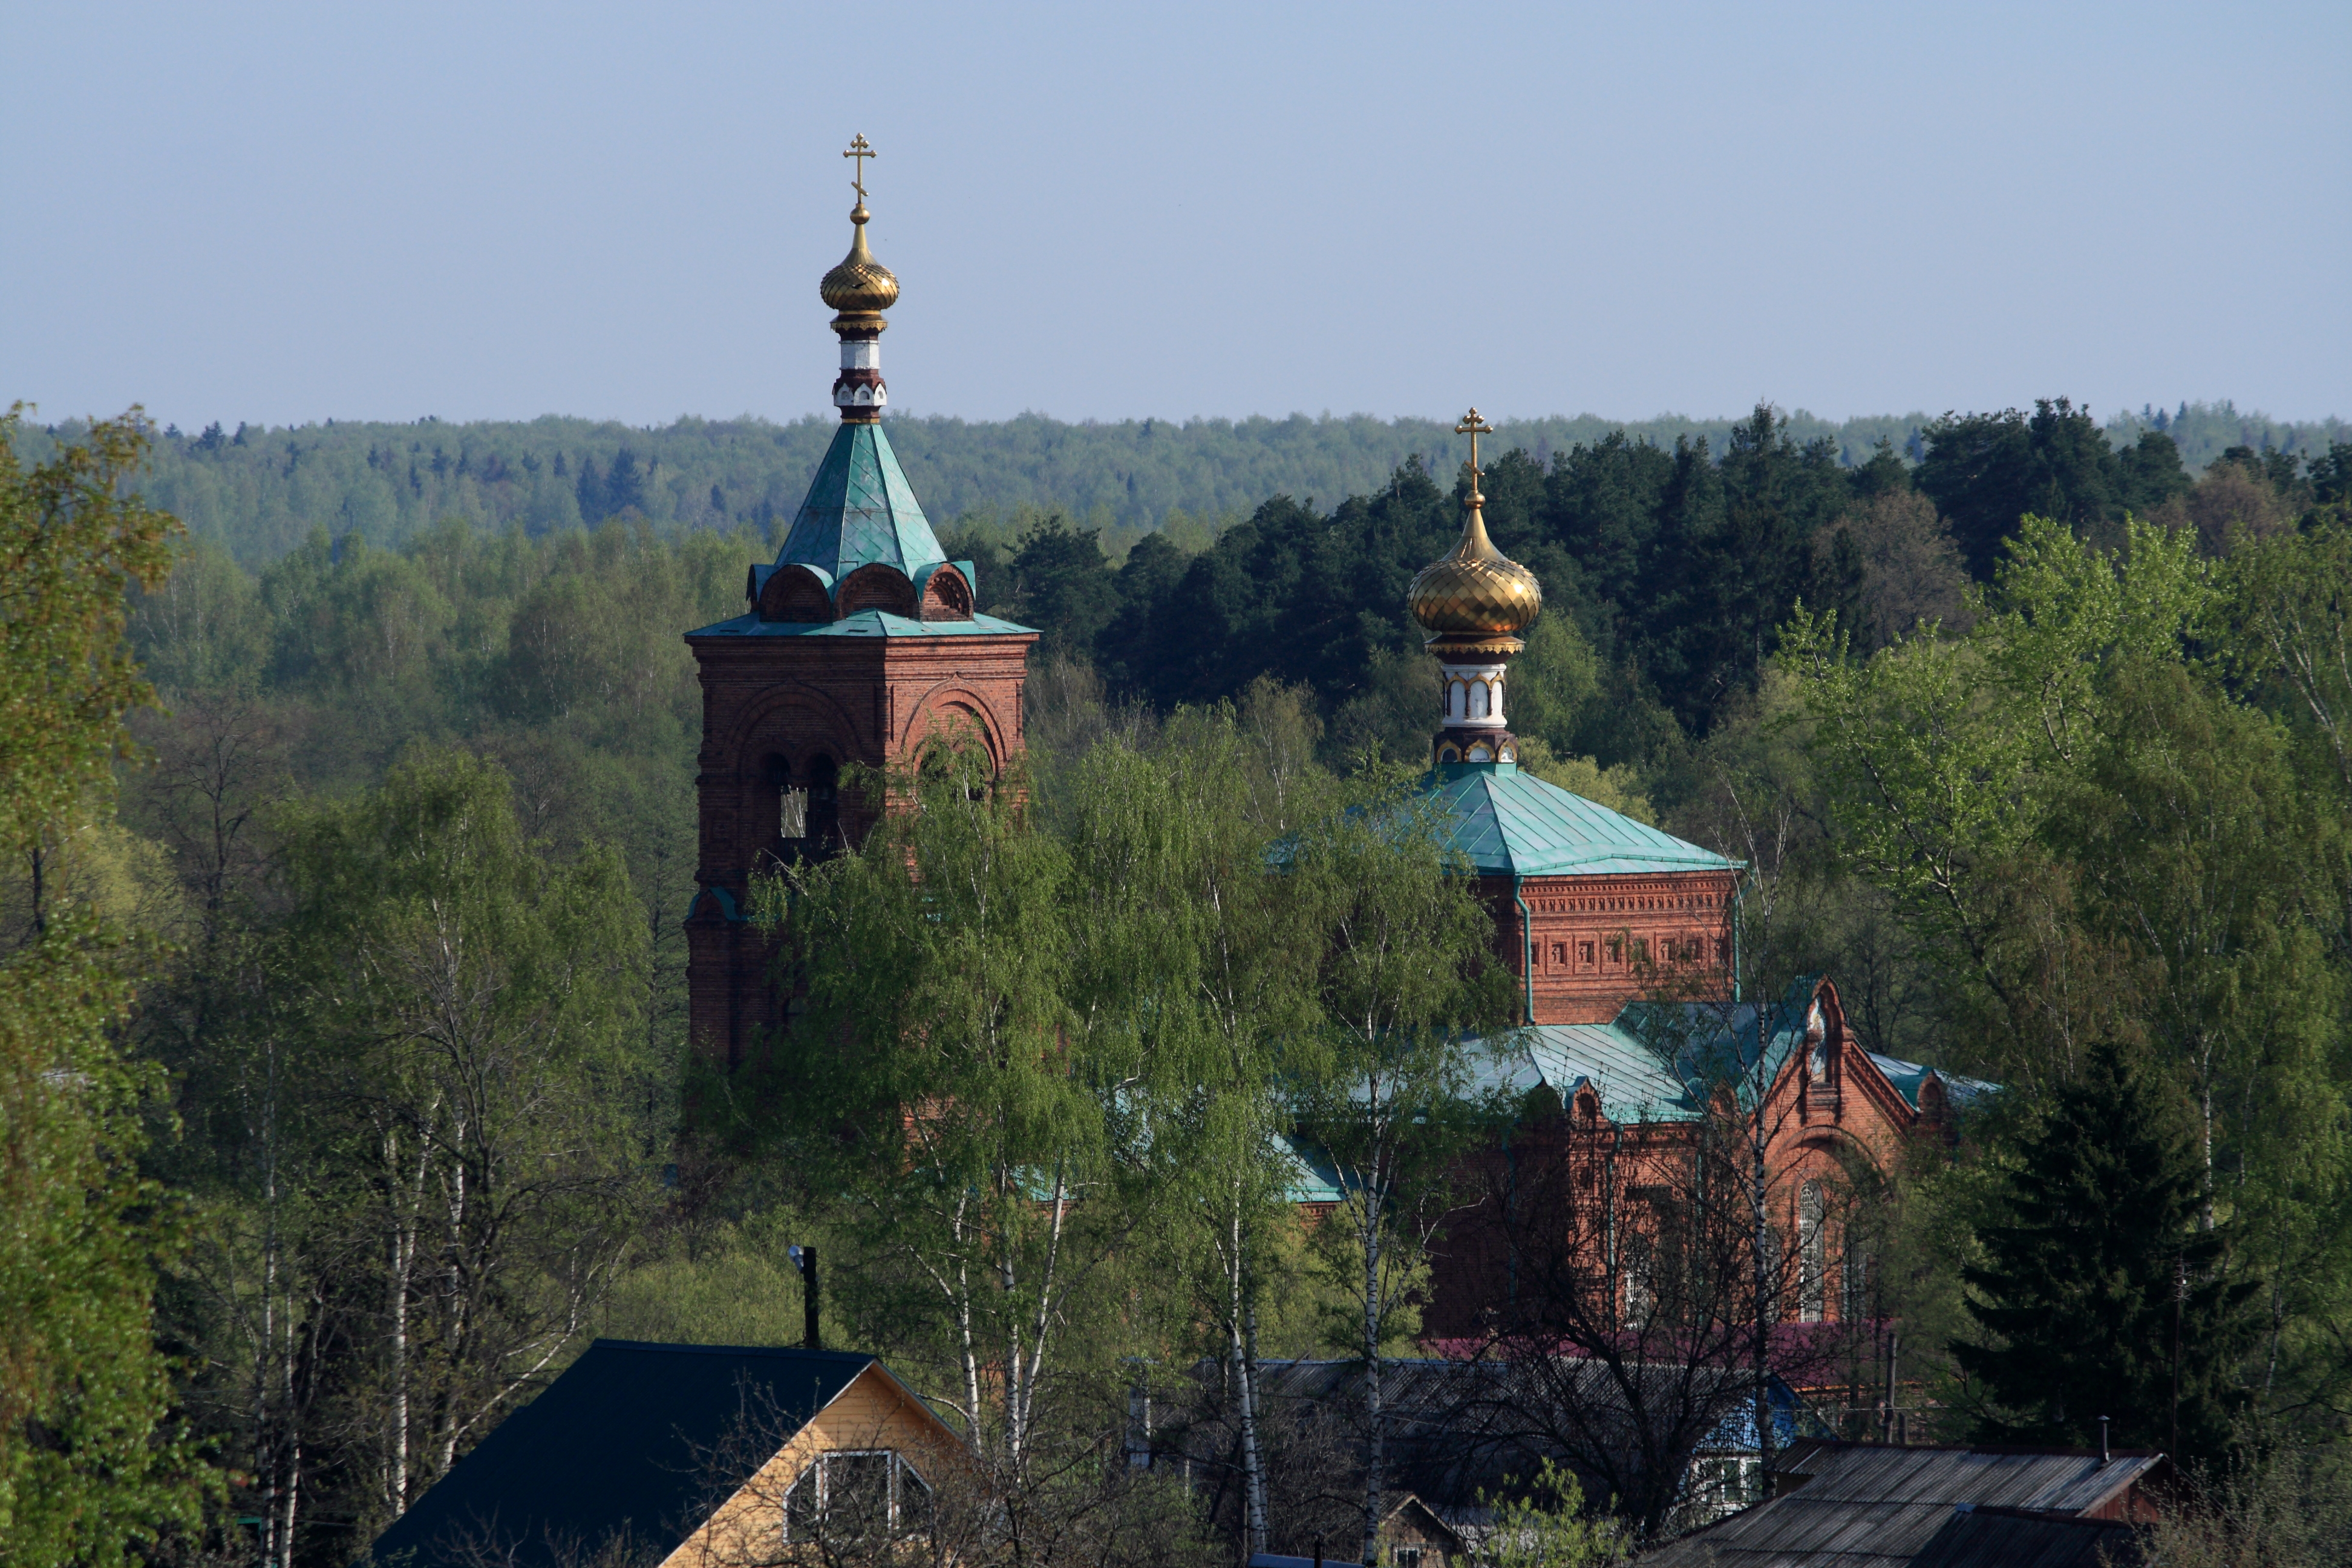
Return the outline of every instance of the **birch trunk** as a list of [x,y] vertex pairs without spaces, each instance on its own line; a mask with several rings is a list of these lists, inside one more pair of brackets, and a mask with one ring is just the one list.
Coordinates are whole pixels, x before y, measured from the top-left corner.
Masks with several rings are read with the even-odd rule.
[[1380,1210],[1372,1193],[1366,1193],[1363,1226],[1365,1269],[1363,1348],[1366,1363],[1366,1411],[1368,1425],[1368,1458],[1363,1506],[1361,1563],[1370,1568],[1377,1563],[1384,1458],[1381,1345],[1381,1299],[1379,1273],[1381,1254]]
[[1231,1312],[1232,1352],[1239,1400],[1244,1476],[1247,1539],[1252,1555],[1266,1550],[1267,1524],[1264,1466],[1259,1446],[1255,1395],[1255,1309],[1247,1303],[1239,1195],[1237,1192],[1232,1226]]

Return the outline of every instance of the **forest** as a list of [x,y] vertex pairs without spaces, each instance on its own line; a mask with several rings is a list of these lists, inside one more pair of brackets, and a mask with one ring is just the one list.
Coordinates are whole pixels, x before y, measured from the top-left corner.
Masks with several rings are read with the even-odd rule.
[[[0,426],[0,1554],[26,1562],[341,1563],[594,1336],[781,1345],[802,1337],[798,1243],[827,1258],[824,1333],[909,1369],[997,1467],[985,1561],[1228,1562],[1236,1542],[1349,1540],[1380,1470],[1219,1407],[1202,1416],[1181,1489],[1124,1459],[1132,1390],[1200,1363],[1409,1355],[1462,1149],[1515,1114],[1463,1088],[1462,1038],[1510,1023],[1484,910],[1411,820],[1437,687],[1402,601],[1413,572],[1451,546],[1471,478],[1436,430],[1360,421],[1116,426],[890,425],[950,558],[975,562],[980,608],[1036,627],[1019,798],[953,774],[863,782],[920,801],[858,849],[772,883],[761,917],[793,940],[813,1019],[731,1080],[686,1051],[682,920],[693,884],[699,695],[681,632],[739,613],[746,563],[774,552],[824,427],[349,426],[159,433],[136,416],[82,426]],[[1512,720],[1531,772],[1748,864],[1745,982],[1761,994],[1826,972],[1871,1048],[2003,1085],[1953,1155],[1856,1176],[1839,1202],[1874,1320],[1902,1323],[1915,1403],[1948,1439],[2079,1443],[2087,1405],[2190,1464],[2203,1506],[2162,1529],[2178,1561],[2336,1563],[2352,1542],[2352,445],[2199,407],[2106,424],[2058,397],[2027,408],[1835,428],[1764,405],[1726,426],[1506,427],[1481,485],[1496,544],[1540,577],[1547,605],[1511,675]],[[1580,1496],[1512,1500],[1563,1562],[1606,1562],[1679,1526],[1675,1496]],[[1354,1179],[1331,1224],[1297,1224],[1271,1133],[1302,1130]]]
[[[142,493],[255,571],[299,546],[314,528],[396,549],[439,523],[459,519],[484,531],[546,532],[639,512],[661,532],[688,528],[767,530],[794,510],[834,427],[831,415],[788,421],[685,419],[653,428],[554,416],[526,422],[323,422],[271,428],[228,420],[185,432],[168,426],[143,455]],[[1017,534],[1024,512],[1055,512],[1099,531],[1115,561],[1137,537],[1160,531],[1196,550],[1201,537],[1279,494],[1327,501],[1373,492],[1412,454],[1434,473],[1456,462],[1449,425],[1429,419],[1312,416],[1067,423],[1034,414],[998,422],[893,415],[893,444],[932,519],[989,515]],[[2277,421],[2222,401],[2114,413],[2103,426],[2112,446],[2130,446],[2144,429],[2167,433],[2198,472],[2231,445],[2316,458],[2352,432],[2341,420]],[[1705,437],[1719,454],[1737,419],[1622,421],[1587,416],[1502,421],[1501,443],[1526,448],[1538,463],[1616,431],[1670,449],[1678,437]],[[1794,410],[1790,431],[1801,443],[1825,438],[1844,463],[1860,463],[1882,438],[1916,461],[1933,417],[1920,413],[1828,421]],[[22,456],[38,459],[79,425],[23,430]]]

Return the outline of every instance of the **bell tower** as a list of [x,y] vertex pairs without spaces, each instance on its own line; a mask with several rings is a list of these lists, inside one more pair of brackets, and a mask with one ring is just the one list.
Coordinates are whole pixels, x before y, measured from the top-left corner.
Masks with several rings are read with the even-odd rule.
[[887,401],[877,347],[900,284],[869,250],[863,162],[876,153],[861,134],[842,155],[856,161],[852,248],[819,285],[842,351],[832,397],[842,420],[775,561],[749,567],[744,614],[687,634],[704,696],[704,721],[697,784],[699,825],[697,888],[688,919],[690,1041],[709,1059],[732,1068],[785,1020],[785,1005],[770,975],[776,945],[748,921],[751,879],[785,861],[822,858],[855,847],[871,822],[870,812],[842,793],[842,773],[855,763],[879,770],[917,758],[934,730],[960,726],[975,734],[1000,774],[1023,748],[1022,696],[1034,630],[975,613],[973,565],[948,561],[894,453],[881,416]]

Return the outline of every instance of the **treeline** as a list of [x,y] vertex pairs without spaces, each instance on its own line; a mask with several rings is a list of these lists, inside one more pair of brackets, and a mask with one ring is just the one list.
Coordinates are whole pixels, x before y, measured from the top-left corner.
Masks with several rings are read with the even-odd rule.
[[[148,499],[251,567],[268,563],[322,527],[333,538],[356,530],[378,546],[398,547],[442,521],[461,520],[480,530],[543,532],[639,513],[659,529],[765,527],[794,510],[835,425],[830,416],[784,423],[688,418],[650,429],[554,416],[526,422],[338,423],[265,429],[234,422],[166,434],[151,452],[142,483]],[[1349,416],[1066,423],[1033,415],[997,423],[911,416],[892,419],[894,444],[935,520],[986,510],[1008,521],[1024,509],[1056,512],[1100,531],[1116,559],[1136,537],[1166,528],[1183,543],[1274,495],[1333,501],[1375,491],[1411,456],[1434,473],[1451,472],[1456,442],[1445,423]],[[2116,415],[2105,427],[2111,444],[2128,447],[2145,428],[2168,433],[2194,470],[2234,445],[2313,457],[2352,433],[2341,421],[2276,422],[2222,403]],[[1504,422],[1500,445],[1524,447],[1538,463],[1618,431],[1668,449],[1685,436],[1724,452],[1736,420],[1666,416],[1632,423],[1586,416]],[[1922,413],[1830,422],[1795,412],[1790,432],[1800,444],[1826,439],[1842,462],[1859,466],[1882,439],[1915,461],[1935,420]],[[54,435],[33,428],[23,438],[27,457],[45,457]]]
[[[827,1331],[919,1369],[996,1436],[1018,1428],[1058,1477],[1113,1476],[1136,1360],[1406,1353],[1459,1142],[1488,1114],[1444,1051],[1418,1067],[1408,1102],[1365,1101],[1348,1081],[1380,1046],[1331,1032],[1342,1017],[1465,1027],[1496,1016],[1479,910],[1418,839],[1368,840],[1423,754],[1434,693],[1401,606],[1404,582],[1455,536],[1459,499],[1415,460],[1328,510],[1277,497],[1211,540],[1140,542],[1115,565],[1086,525],[960,519],[950,552],[979,557],[982,602],[1046,630],[1029,708],[1035,811],[956,788],[771,910],[815,921],[812,1008],[934,1054],[830,1053],[821,1029],[772,1064],[802,1095],[684,1094],[681,918],[691,885],[699,700],[681,631],[739,611],[743,566],[775,539],[621,520],[540,534],[439,523],[394,549],[321,529],[257,572],[122,497],[139,433],[117,426],[44,468],[7,464],[0,802],[8,1230],[0,1239],[0,1522],[12,1558],[110,1562],[147,1536],[168,1556],[337,1563],[594,1333],[743,1343],[796,1342],[801,1303],[784,1244],[817,1240],[838,1285]],[[2352,1061],[2346,605],[2352,605],[2352,446],[2305,458],[2245,446],[2190,473],[2163,431],[2116,447],[2078,409],[1937,421],[1919,448],[1846,455],[1763,408],[1716,444],[1596,440],[1494,458],[1485,483],[1499,542],[1542,574],[1549,605],[1512,679],[1512,713],[1539,766],[1752,865],[1748,980],[1760,995],[1826,971],[1871,1047],[2008,1083],[1963,1163],[1854,1173],[1836,1209],[1877,1320],[1900,1321],[1917,1393],[1961,1433],[2071,1441],[2088,1407],[2165,1447],[2175,1297],[2187,1269],[2184,1431],[2228,1510],[2330,1530],[2352,1306]],[[1312,1112],[1323,1147],[1402,1185],[1310,1236],[1289,1225],[1280,1167],[1220,1191],[1206,1177]],[[1254,1527],[1247,1467],[1227,1459],[1197,1513],[1151,1514],[1165,1558],[1224,1552]],[[908,854],[971,868],[972,918],[927,924]],[[954,1076],[968,1119],[913,1127],[891,1112],[913,1070]],[[993,1247],[1018,1289],[943,1293],[926,1260]],[[1026,1500],[1130,1526],[1168,1497],[1045,1489]],[[1060,1149],[1094,1203],[1057,1236],[1033,1198]],[[1274,1433],[1269,1528],[1306,1541],[1330,1522],[1298,1506]],[[1318,874],[1264,879],[1266,846],[1321,824]],[[2038,1195],[2115,1189],[2117,1149],[2137,1196],[2106,1210]],[[922,1135],[969,1181],[939,1184],[899,1141]],[[1045,1372],[1026,1383],[992,1359],[1019,1332]],[[1067,1055],[995,1051],[1001,1022]],[[1220,1153],[1166,1169],[1182,1137]]]
[[[1923,618],[1958,624],[2021,514],[2055,516],[2105,547],[2119,544],[2127,514],[2194,529],[2217,552],[2235,528],[2264,536],[2346,495],[2352,446],[2337,444],[2307,466],[2294,455],[2233,447],[2193,482],[2170,436],[2150,429],[2116,448],[2087,414],[2059,399],[2023,412],[1948,417],[1926,427],[1916,467],[1884,441],[1855,464],[1826,437],[1804,440],[1791,420],[1761,405],[1716,449],[1702,437],[1664,447],[1615,432],[1549,457],[1515,447],[1491,461],[1484,484],[1489,529],[1499,547],[1537,572],[1549,608],[1513,678],[1513,723],[1561,755],[1661,766],[1750,691],[1793,605],[1837,611],[1867,649],[1886,645]],[[1191,557],[1169,539],[1147,535],[1114,568],[1095,533],[1048,517],[1019,533],[965,522],[948,532],[949,554],[977,561],[982,606],[1044,629],[1044,652],[1088,661],[1112,689],[1161,710],[1232,694],[1262,673],[1316,692],[1341,755],[1378,743],[1392,757],[1415,758],[1428,731],[1433,674],[1401,606],[1412,574],[1452,545],[1468,481],[1465,465],[1449,463],[1450,490],[1412,458],[1371,495],[1349,498],[1328,512],[1277,496]]]

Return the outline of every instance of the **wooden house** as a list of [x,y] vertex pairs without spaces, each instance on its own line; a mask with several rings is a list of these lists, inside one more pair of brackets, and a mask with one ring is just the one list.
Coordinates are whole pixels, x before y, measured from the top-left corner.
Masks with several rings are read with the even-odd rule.
[[923,1532],[934,1486],[963,1462],[959,1437],[873,1356],[848,1352],[597,1341],[534,1401],[513,1413],[376,1539],[370,1560],[384,1568],[466,1568],[492,1560],[509,1568],[551,1568],[607,1559],[657,1563],[663,1568],[722,1568],[793,1561],[803,1541]]
[[[1414,1493],[1391,1497],[1379,1533],[1383,1568],[1469,1568],[1475,1558],[1465,1538]],[[1250,1556],[1245,1568],[1361,1568],[1361,1564],[1328,1556],[1260,1552]]]

